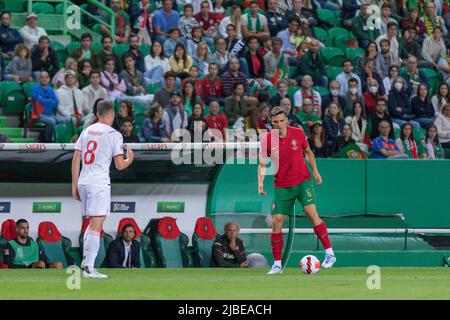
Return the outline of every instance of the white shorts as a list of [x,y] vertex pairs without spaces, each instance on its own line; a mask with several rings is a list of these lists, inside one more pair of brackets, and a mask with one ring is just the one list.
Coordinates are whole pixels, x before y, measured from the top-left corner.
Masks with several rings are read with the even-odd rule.
[[104,187],[85,185],[78,185],[78,191],[80,196],[81,204],[81,211],[83,216],[87,217],[108,216],[110,213],[111,187]]

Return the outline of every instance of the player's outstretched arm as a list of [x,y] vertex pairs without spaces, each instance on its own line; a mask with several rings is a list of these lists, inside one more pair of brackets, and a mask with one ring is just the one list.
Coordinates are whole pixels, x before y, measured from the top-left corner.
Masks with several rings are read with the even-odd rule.
[[261,161],[258,167],[258,193],[261,195],[267,195],[267,192],[264,191],[264,180],[266,172],[266,164],[262,162]]
[[77,187],[78,183],[78,180],[80,172],[81,153],[79,150],[75,150],[74,153],[72,161],[71,171],[72,175],[72,196],[74,199],[79,201],[80,199]]
[[116,156],[114,159],[115,165],[116,167],[119,171],[124,170],[130,166],[133,162],[134,158],[134,153],[131,149],[127,148],[127,157],[126,161],[122,156]]
[[311,149],[309,145],[308,145],[304,152],[305,152],[305,155],[306,159],[313,171],[313,175],[315,180],[318,185],[322,184],[322,178],[318,171],[316,162],[314,154]]

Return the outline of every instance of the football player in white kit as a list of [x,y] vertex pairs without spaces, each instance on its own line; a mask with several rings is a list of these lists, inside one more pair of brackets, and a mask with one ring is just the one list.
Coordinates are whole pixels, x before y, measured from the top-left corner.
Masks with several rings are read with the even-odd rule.
[[[82,261],[83,276],[89,278],[108,278],[94,269],[94,264],[100,245],[100,234],[103,228],[103,223],[110,212],[110,196],[111,190],[109,172],[113,157],[117,170],[123,170],[130,166],[134,158],[134,154],[131,149],[127,149],[127,159],[124,160],[122,147],[123,141],[122,135],[111,127],[115,116],[113,104],[107,101],[98,103],[97,112],[98,122],[84,129],[76,144],[72,164],[72,197],[81,202],[81,210],[84,217],[89,218],[89,225],[84,234],[83,263]],[[82,168],[80,174],[80,162],[82,162]]]

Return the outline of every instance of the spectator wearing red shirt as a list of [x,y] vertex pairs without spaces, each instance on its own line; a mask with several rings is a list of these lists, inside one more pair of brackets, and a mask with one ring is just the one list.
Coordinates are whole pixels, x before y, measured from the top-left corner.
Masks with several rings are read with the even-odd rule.
[[198,73],[198,68],[195,66],[191,66],[189,70],[189,77],[185,78],[181,84],[181,88],[182,90],[187,82],[192,82],[194,85],[195,90],[197,95],[198,96],[202,98],[203,96],[202,80],[200,80]]
[[379,85],[377,80],[373,78],[369,78],[367,90],[363,93],[365,107],[367,116],[371,116],[369,115],[376,110],[377,101],[382,98],[384,98],[382,96],[378,94],[378,89]]
[[201,84],[203,91],[203,96],[202,98],[205,103],[209,105],[212,101],[216,101],[222,106],[224,106],[224,99],[222,91],[222,86],[221,79],[218,77],[219,69],[218,65],[215,63],[210,63],[208,69],[208,75],[202,80]]
[[219,114],[220,106],[218,102],[212,101],[209,105],[209,115],[205,117],[209,129],[217,129],[211,131],[211,135],[217,139],[215,141],[219,140],[220,141],[226,141],[226,130],[228,127],[228,120],[224,114]]
[[218,34],[218,30],[219,24],[222,18],[221,15],[210,11],[210,5],[208,1],[203,1],[201,4],[201,11],[193,16],[199,23],[199,24],[203,29],[203,33],[204,39],[208,44],[209,47],[212,47],[214,44],[214,39]]

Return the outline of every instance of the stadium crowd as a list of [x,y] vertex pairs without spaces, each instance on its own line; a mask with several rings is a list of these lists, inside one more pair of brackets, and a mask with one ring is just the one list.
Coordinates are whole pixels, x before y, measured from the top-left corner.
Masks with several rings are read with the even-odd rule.
[[[39,16],[30,12],[22,29],[16,30],[10,27],[11,12],[1,13],[0,39],[1,79],[18,82],[36,81],[31,94],[31,121],[39,121],[45,124],[44,142],[54,141],[54,129],[57,124],[70,124],[80,129],[96,122],[96,104],[103,99],[115,102],[119,111],[113,126],[122,132],[125,142],[157,142],[179,141],[178,129],[201,130],[205,140],[227,140],[226,129],[231,128],[241,132],[271,129],[269,114],[271,107],[282,106],[286,111],[290,125],[304,128],[316,157],[337,156],[344,151],[371,152],[374,158],[415,158],[442,159],[446,148],[450,148],[450,64],[449,36],[450,17],[448,0],[342,0],[244,0],[238,1],[216,0],[145,0],[139,1],[103,0],[115,13],[115,35],[105,25],[101,25],[102,36],[100,49],[95,51],[92,35],[88,33],[81,35],[80,47],[73,50],[62,68],[46,31],[38,26]],[[325,52],[340,41],[350,48],[362,48],[354,57],[346,56],[337,67]],[[341,13],[343,29],[319,16],[320,8]],[[108,14],[91,5],[86,9],[108,22]],[[379,25],[374,24],[373,13],[374,5],[380,10]],[[116,44],[129,44],[128,51],[117,53]],[[136,108],[145,111],[145,117],[136,117]],[[148,52],[142,52],[143,46],[148,46]],[[400,132],[395,140],[394,131]]]

